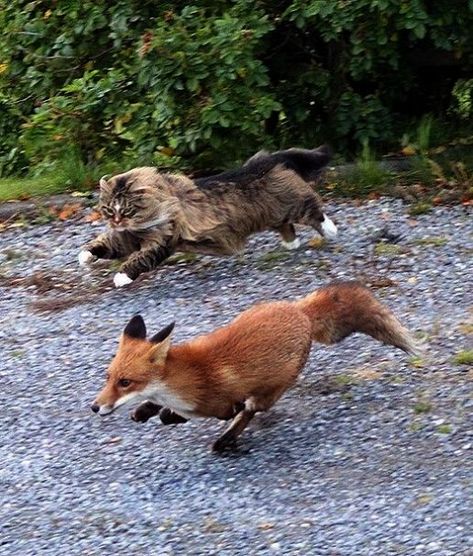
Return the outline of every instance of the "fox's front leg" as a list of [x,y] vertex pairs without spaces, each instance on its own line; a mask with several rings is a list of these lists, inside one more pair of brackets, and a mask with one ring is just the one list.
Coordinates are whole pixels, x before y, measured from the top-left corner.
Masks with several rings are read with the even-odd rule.
[[138,406],[131,414],[130,416],[132,420],[143,423],[148,421],[151,418],[159,414],[160,419],[163,425],[186,423],[187,419],[176,413],[169,408],[163,407],[150,401],[146,401]]
[[172,254],[175,250],[170,241],[160,245],[154,245],[144,248],[132,254],[123,264],[120,269],[120,272],[115,275],[114,282],[116,287],[120,287],[129,284],[138,277],[141,273],[148,272],[154,269]]
[[127,256],[140,249],[140,241],[130,233],[110,231],[110,232],[101,234],[95,239],[86,244],[80,252],[78,258],[80,265],[85,265],[97,259],[119,259]]
[[180,415],[169,408],[163,407],[159,413],[160,421],[161,419],[162,424],[166,425],[173,424],[178,424],[187,422],[188,420]]
[[162,408],[163,407],[150,401],[146,401],[141,404],[132,412],[130,416],[132,420],[143,423],[147,422],[150,418],[159,414]]

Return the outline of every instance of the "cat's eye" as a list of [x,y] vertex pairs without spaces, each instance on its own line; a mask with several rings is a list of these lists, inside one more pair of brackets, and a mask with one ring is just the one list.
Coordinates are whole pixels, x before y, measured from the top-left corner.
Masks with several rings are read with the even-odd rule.
[[131,383],[131,380],[127,379],[121,379],[118,381],[118,385],[123,388],[124,388],[128,387]]
[[128,207],[123,210],[123,215],[127,217],[133,216],[135,214],[136,210],[132,207]]
[[107,217],[112,217],[114,214],[113,210],[110,207],[106,206],[102,206],[101,209],[102,214]]

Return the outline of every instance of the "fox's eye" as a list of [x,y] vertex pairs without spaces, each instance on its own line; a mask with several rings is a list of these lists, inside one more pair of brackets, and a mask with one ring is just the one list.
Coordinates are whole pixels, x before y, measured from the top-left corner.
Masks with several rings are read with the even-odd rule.
[[131,383],[131,380],[127,379],[120,379],[118,382],[118,384],[119,386],[124,388],[128,387]]

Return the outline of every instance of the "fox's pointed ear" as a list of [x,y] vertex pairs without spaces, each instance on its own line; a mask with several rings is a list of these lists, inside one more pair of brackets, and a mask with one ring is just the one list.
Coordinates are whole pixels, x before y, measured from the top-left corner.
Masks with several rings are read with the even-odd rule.
[[124,336],[129,338],[140,339],[146,339],[146,327],[143,318],[139,315],[135,315],[128,323],[125,328],[123,332]]
[[152,337],[150,341],[154,344],[150,352],[150,358],[153,363],[158,364],[164,364],[171,344],[171,333],[175,325],[174,321],[173,323],[162,329],[162,330]]
[[173,330],[175,326],[175,322],[173,322],[167,326],[160,331],[156,334],[150,339],[150,342],[155,343],[160,343],[167,339]]

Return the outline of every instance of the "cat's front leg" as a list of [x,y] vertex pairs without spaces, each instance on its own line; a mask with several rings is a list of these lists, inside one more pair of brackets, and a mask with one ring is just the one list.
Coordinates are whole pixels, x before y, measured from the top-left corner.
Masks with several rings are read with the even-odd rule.
[[158,267],[161,263],[171,255],[175,250],[170,241],[162,245],[154,245],[140,250],[132,254],[125,263],[121,266],[120,271],[114,276],[114,283],[116,287],[121,287],[130,283],[138,277],[142,273],[151,271]]
[[112,231],[100,235],[95,239],[86,244],[79,253],[78,258],[79,263],[82,267],[98,259],[118,259],[126,256],[140,249],[140,241],[130,233],[124,232],[118,232]]

